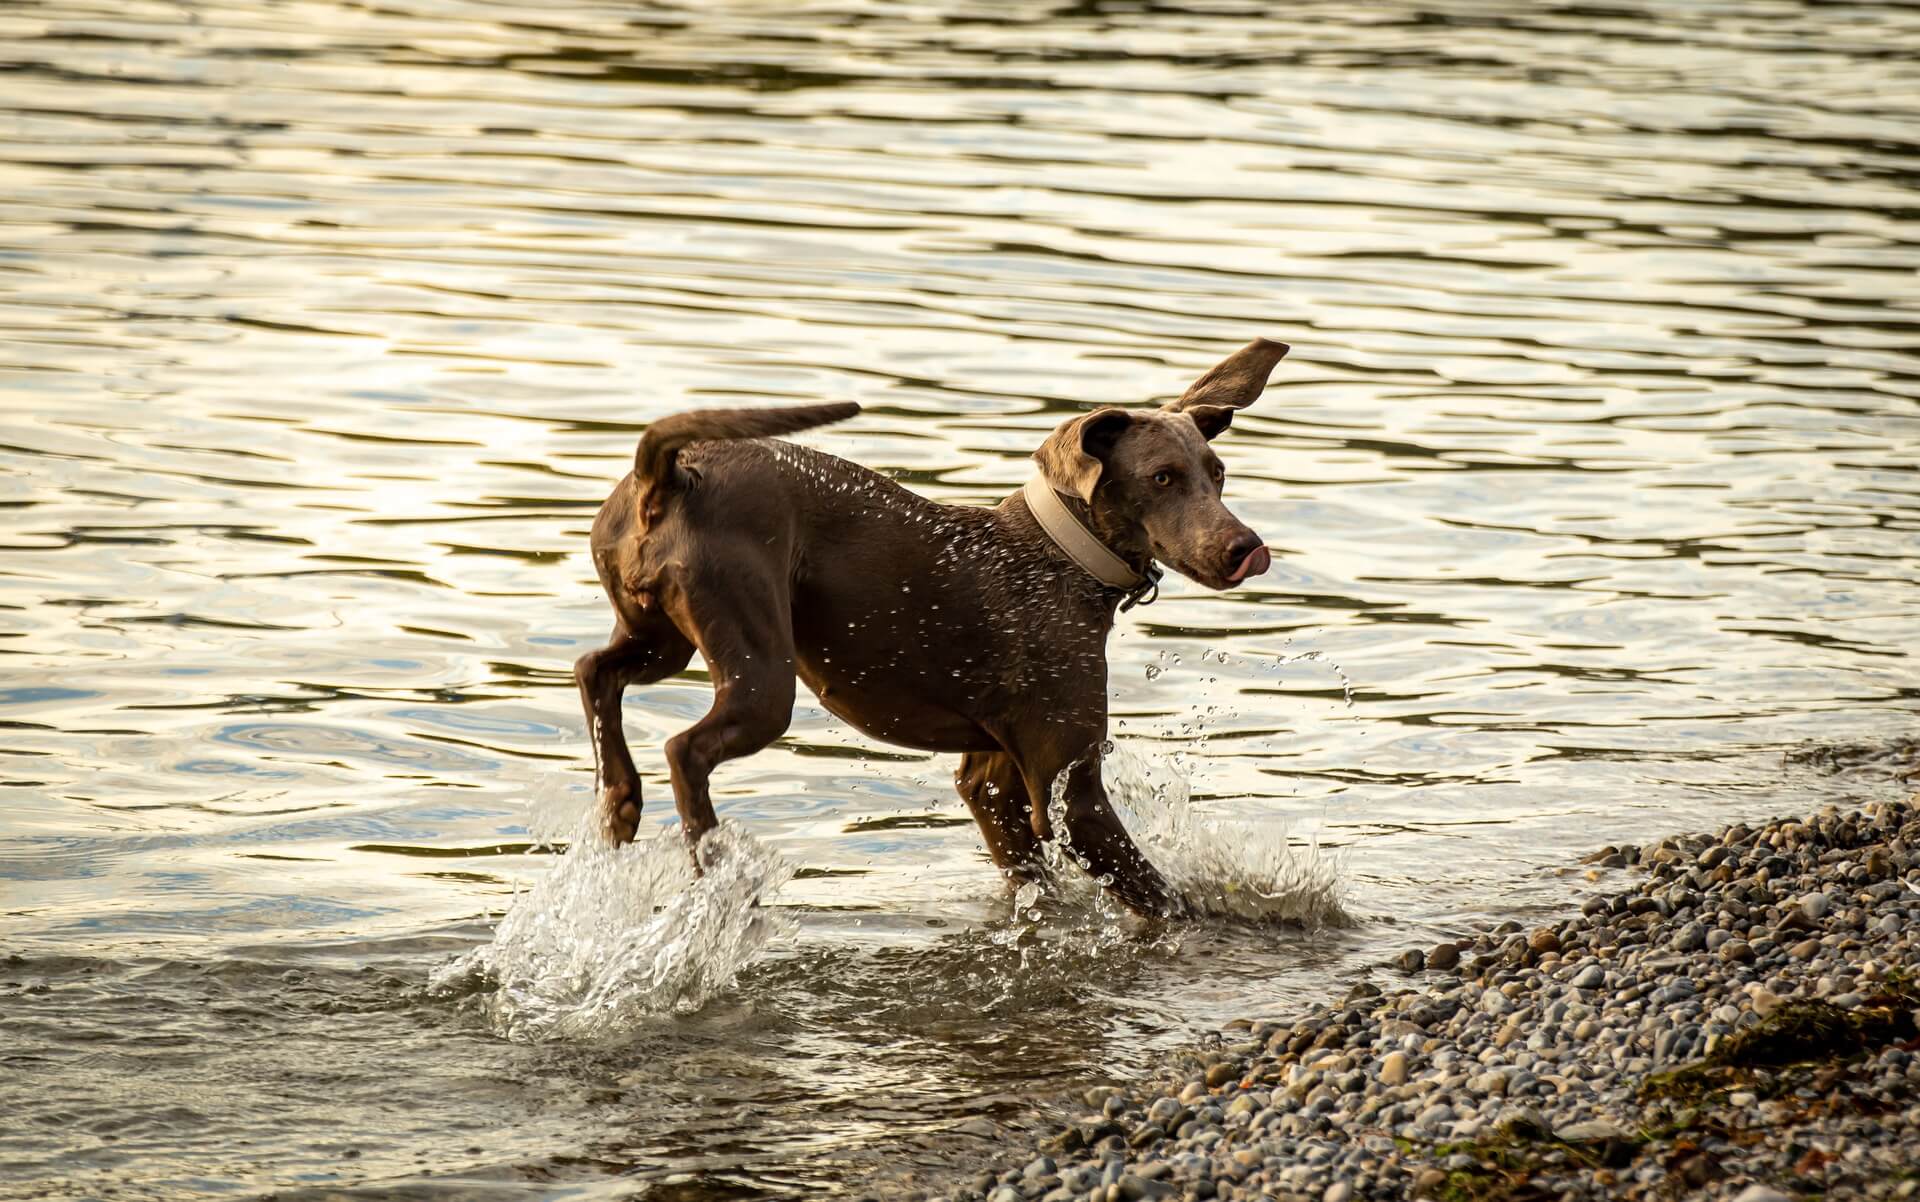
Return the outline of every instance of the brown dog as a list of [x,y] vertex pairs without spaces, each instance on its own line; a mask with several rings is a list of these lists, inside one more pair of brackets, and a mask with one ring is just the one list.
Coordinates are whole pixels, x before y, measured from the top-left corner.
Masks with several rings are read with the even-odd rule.
[[603,814],[616,843],[635,837],[641,804],[640,782],[621,727],[620,698],[627,684],[655,682],[682,670],[697,647],[709,667],[715,695],[710,713],[664,745],[676,803],[690,845],[716,825],[708,779],[719,763],[763,749],[788,729],[799,675],[828,710],[870,735],[913,748],[962,754],[956,782],[1000,870],[1016,883],[1040,874],[1039,843],[1052,837],[1048,800],[1063,771],[1067,848],[1135,912],[1166,916],[1181,905],[1161,875],[1139,852],[1107,802],[1097,750],[1108,736],[1105,643],[1116,614],[1154,587],[1156,560],[1209,587],[1223,590],[1268,569],[1268,550],[1221,502],[1224,468],[1207,443],[1260,395],[1287,346],[1258,338],[1203,375],[1179,400],[1152,412],[1103,407],[1062,423],[1035,453],[1040,476],[994,508],[934,504],[857,464],[770,438],[853,416],[853,403],[684,413],[656,421],[641,438],[633,467],[600,510],[592,532],[592,558],[618,618],[608,645],[580,657],[575,667],[597,759]]

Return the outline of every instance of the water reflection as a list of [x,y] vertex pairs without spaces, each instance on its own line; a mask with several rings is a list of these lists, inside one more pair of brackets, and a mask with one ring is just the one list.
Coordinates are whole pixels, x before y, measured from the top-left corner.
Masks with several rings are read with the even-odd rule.
[[[0,1181],[90,1192],[718,1197],[860,1189],[1001,1143],[1030,1096],[1141,1068],[1196,1029],[1325,989],[1467,914],[1561,905],[1565,883],[1535,871],[1591,844],[1889,787],[1913,723],[1920,371],[1912,295],[1916,166],[1912,8],[1728,3],[1709,8],[1092,4],[918,8],[885,0],[511,9],[469,0],[114,8],[54,1],[0,12],[0,197],[0,653],[0,940],[7,1055],[30,1070],[1,1088]],[[1159,401],[1254,332],[1296,345],[1269,394],[1222,442],[1236,508],[1284,554],[1253,587],[1218,596],[1180,585],[1124,621],[1113,647],[1116,732],[1182,759],[1198,810],[1340,855],[1356,930],[1253,934],[1228,924],[1042,963],[1019,941],[941,762],[866,743],[804,697],[788,738],[718,778],[719,809],[796,866],[779,899],[799,929],[703,1009],[608,1046],[515,1046],[424,985],[555,861],[528,831],[528,797],[583,787],[588,766],[569,666],[608,626],[584,551],[590,517],[647,421],[692,404],[851,398],[868,411],[817,440],[950,502],[991,502],[1017,486],[1045,429],[1090,403]],[[627,700],[653,822],[671,813],[657,745],[707,708],[699,668]],[[1840,747],[1820,763],[1780,760],[1808,743]]]

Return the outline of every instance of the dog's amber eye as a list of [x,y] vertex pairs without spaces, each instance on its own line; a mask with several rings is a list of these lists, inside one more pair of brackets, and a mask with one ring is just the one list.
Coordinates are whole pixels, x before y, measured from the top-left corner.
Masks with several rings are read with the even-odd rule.
[[1163,487],[1170,485],[1172,481],[1172,474],[1166,471],[1161,471],[1154,474],[1153,479],[1156,484]]

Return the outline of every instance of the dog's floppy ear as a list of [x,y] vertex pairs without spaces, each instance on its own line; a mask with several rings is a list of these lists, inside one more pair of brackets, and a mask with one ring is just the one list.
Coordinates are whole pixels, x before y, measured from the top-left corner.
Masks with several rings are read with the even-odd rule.
[[1115,407],[1104,407],[1064,423],[1053,432],[1033,454],[1040,467],[1043,478],[1057,490],[1073,494],[1090,503],[1109,454],[1120,436],[1134,419],[1128,411]]
[[[1189,387],[1180,399],[1163,408],[1172,411],[1188,411],[1197,406],[1224,406],[1234,409],[1248,407],[1263,393],[1272,370],[1291,349],[1286,344],[1262,338],[1256,338],[1205,373]],[[1206,433],[1211,439],[1218,430]]]

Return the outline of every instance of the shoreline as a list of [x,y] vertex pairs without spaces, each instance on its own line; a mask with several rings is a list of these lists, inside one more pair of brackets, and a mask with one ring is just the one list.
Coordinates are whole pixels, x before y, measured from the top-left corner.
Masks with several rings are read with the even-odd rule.
[[1184,1077],[1087,1090],[1079,1114],[1040,1145],[933,1197],[936,1202],[1353,1202],[1357,1199],[1489,1200],[1705,1198],[1765,1202],[1804,1197],[1920,1200],[1920,797],[1663,839],[1646,847],[1606,847],[1585,858],[1598,889],[1571,916],[1551,925],[1487,924],[1466,939],[1408,951],[1383,968],[1389,986],[1360,983],[1341,1002],[1315,1004],[1294,1022],[1236,1020]]

